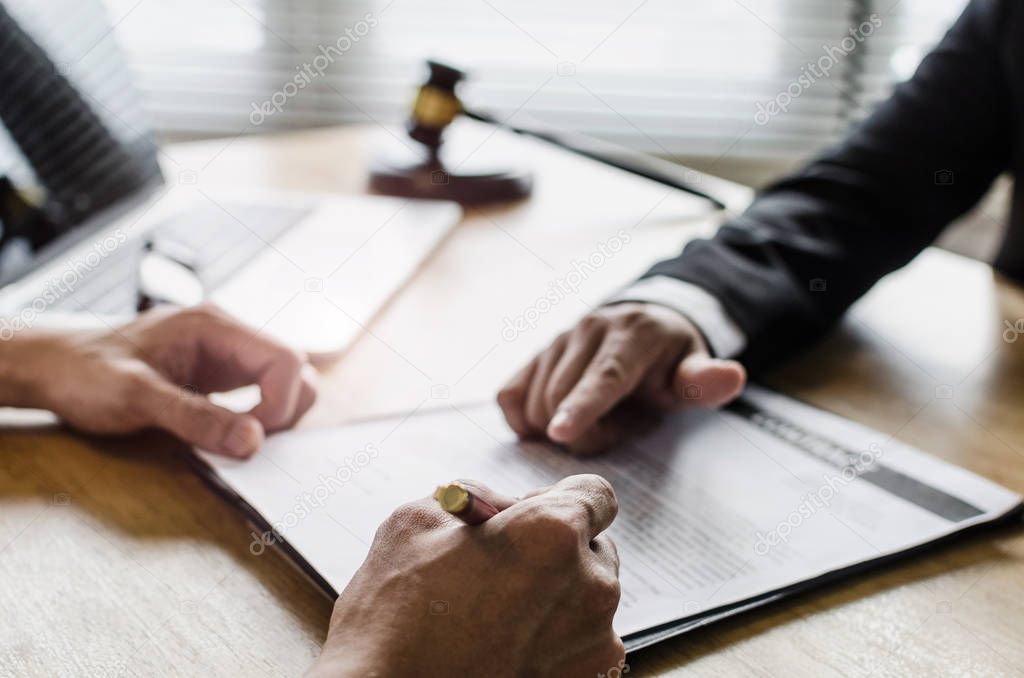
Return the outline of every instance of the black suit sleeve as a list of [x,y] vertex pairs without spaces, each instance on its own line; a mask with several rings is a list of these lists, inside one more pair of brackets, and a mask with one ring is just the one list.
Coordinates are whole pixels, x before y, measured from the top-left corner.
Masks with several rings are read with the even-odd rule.
[[881,277],[907,263],[938,236],[943,227],[976,203],[1009,162],[1011,101],[1000,53],[1000,33],[1011,1],[973,0],[939,46],[924,60],[913,78],[904,84],[840,145],[828,151],[798,173],[769,187],[743,215],[725,224],[713,239],[690,242],[679,257],[658,264],[644,276],[665,275],[701,286],[716,297],[750,340],[742,359],[755,369],[808,342],[830,326]]

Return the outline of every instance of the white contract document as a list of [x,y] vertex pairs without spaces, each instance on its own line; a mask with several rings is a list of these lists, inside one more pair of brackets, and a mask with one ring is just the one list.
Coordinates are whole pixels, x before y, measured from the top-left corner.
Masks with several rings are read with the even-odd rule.
[[325,588],[341,591],[364,559],[377,527],[401,502],[429,495],[437,485],[458,478],[477,479],[506,494],[518,495],[571,474],[598,473],[612,482],[620,502],[620,514],[609,532],[617,544],[621,560],[622,599],[614,624],[630,650],[855,571],[972,528],[1002,520],[1020,519],[1021,497],[986,479],[917,451],[883,434],[765,390],[751,386],[739,402],[721,412],[693,412],[670,416],[656,428],[597,458],[575,459],[544,443],[519,444],[495,405],[455,406],[332,429],[289,432],[272,437],[252,460],[243,462],[202,454],[218,482],[254,515],[253,553],[279,543]]

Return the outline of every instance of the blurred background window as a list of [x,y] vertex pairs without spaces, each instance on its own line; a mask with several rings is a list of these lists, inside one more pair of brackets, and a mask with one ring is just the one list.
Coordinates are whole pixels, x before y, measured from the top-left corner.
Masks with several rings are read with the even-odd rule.
[[[558,0],[104,0],[159,130],[174,137],[224,135],[345,122],[396,122],[404,116],[425,57],[433,56],[474,72],[464,97],[476,107],[562,126],[662,156],[719,158],[777,163],[803,158],[833,140],[899,79],[904,79],[965,5],[965,0],[719,0]],[[328,54],[332,60],[279,107],[254,126],[253,107],[267,102],[318,56]],[[770,100],[785,103],[787,112],[754,120]]]
[[[0,0],[58,61],[57,67],[78,87],[116,134],[128,142],[147,139],[150,126],[166,141],[250,134],[341,123],[394,124],[403,120],[424,70],[423,60],[432,56],[472,72],[462,95],[468,104],[524,126],[533,121],[579,131],[757,187],[789,170],[834,141],[911,73],[965,6],[968,0],[479,0]],[[986,260],[998,241],[1008,183],[1005,179],[981,206],[943,237],[943,246]],[[0,171],[18,181],[31,176],[0,126]]]
[[[150,123],[167,140],[243,134],[339,123],[395,123],[405,116],[426,57],[436,57],[473,72],[463,96],[469,103],[524,125],[531,119],[589,134],[639,150],[684,161],[752,184],[797,162],[831,142],[912,70],[966,4],[966,0],[722,0],[718,2],[687,0],[133,0],[5,0],[6,7],[55,54],[71,79],[102,104],[97,112],[126,135]],[[143,117],[122,68],[114,65],[124,55],[144,100]],[[787,109],[772,114],[771,102]]]

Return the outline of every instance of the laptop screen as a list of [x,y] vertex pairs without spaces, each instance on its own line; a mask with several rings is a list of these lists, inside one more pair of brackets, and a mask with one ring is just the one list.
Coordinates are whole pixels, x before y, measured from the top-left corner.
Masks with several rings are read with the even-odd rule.
[[0,286],[23,275],[47,258],[83,239],[112,213],[119,212],[162,183],[154,135],[146,121],[125,60],[111,32],[111,21],[101,0],[0,0],[0,131]]

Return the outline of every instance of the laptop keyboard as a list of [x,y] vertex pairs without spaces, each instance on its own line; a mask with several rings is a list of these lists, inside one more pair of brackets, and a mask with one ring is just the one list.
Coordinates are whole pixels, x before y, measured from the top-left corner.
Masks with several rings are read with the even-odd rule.
[[[255,255],[312,212],[312,206],[263,205],[226,203],[200,206],[177,213],[157,225],[148,236],[159,251],[180,254],[179,258],[195,270],[205,289],[214,289],[250,261]],[[141,246],[119,247],[106,255],[101,265],[87,271],[81,266],[76,267],[76,282],[71,293],[52,304],[52,308],[67,311],[89,311],[99,314],[121,314],[134,312],[138,299],[138,265],[144,253]]]

